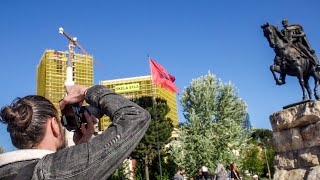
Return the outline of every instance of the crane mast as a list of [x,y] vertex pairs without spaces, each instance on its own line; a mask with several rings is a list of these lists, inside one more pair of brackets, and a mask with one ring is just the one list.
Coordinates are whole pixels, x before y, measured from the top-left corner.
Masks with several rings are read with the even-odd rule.
[[[73,79],[73,71],[72,62],[74,59],[74,53],[75,55],[74,48],[75,46],[81,50],[85,55],[89,55],[88,54],[79,44],[76,37],[72,37],[68,34],[66,33],[62,27],[59,28],[59,33],[65,36],[69,41],[68,50],[69,50],[69,54],[67,60],[66,77],[65,86],[71,86],[75,84],[74,80]],[[67,146],[72,146],[74,145],[73,138],[73,132],[68,132],[70,131],[65,130],[65,135],[67,142]]]
[[65,36],[69,41],[68,49],[69,51],[69,55],[67,60],[66,77],[65,86],[71,86],[75,84],[73,80],[73,70],[72,63],[74,56],[74,48],[75,46],[81,50],[85,55],[89,55],[88,54],[80,45],[77,41],[77,38],[75,37],[73,37],[66,33],[62,27],[59,28],[59,33]]

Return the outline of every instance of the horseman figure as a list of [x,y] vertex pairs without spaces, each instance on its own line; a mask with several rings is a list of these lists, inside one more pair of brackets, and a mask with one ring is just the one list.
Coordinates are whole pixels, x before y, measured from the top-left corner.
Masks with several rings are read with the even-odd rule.
[[[285,79],[286,75],[292,76],[296,76],[302,89],[303,95],[303,100],[312,99],[311,97],[312,93],[308,83],[309,78],[313,77],[315,81],[314,94],[315,98],[319,101],[320,97],[318,93],[318,88],[320,77],[318,70],[319,68],[319,62],[314,50],[311,47],[307,39],[303,29],[300,25],[296,24],[289,25],[287,20],[285,18],[282,22],[283,28],[281,31],[276,27],[267,23],[261,26],[263,30],[265,36],[269,42],[269,46],[273,49],[275,53],[274,64],[269,67],[272,73],[277,85],[281,85],[285,84]],[[276,72],[280,74],[279,78],[277,77]],[[306,94],[307,89],[308,98]]]
[[310,60],[311,63],[317,67],[319,66],[318,58],[317,57],[314,50],[311,47],[309,42],[306,37],[305,33],[303,29],[299,24],[295,24],[289,25],[287,18],[282,20],[283,29],[281,30],[283,39],[289,44],[287,47],[293,47],[297,49],[301,54],[301,55],[309,60]]

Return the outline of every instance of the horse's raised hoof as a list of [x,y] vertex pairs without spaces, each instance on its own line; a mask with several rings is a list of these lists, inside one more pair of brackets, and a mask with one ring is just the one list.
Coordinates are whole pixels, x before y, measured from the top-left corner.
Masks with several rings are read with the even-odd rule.
[[276,80],[276,85],[282,85],[285,84],[281,81],[283,80]]

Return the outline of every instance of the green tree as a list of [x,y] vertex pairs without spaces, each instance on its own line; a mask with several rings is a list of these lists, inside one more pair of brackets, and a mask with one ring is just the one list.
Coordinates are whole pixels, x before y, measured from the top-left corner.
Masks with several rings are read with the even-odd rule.
[[[170,155],[165,153],[165,151],[161,151],[161,158],[162,174],[162,178],[163,180],[167,180],[172,179],[172,178],[176,172],[177,168],[177,166],[174,161],[173,157]],[[159,180],[160,180],[159,166],[159,162],[158,160],[154,160],[151,165],[150,168],[150,172],[152,172],[150,175],[150,179]]]
[[[270,169],[270,173],[272,177],[275,172],[274,160],[276,155],[276,153],[272,147],[271,144],[270,146],[266,146],[265,152],[266,150],[266,155],[268,163]],[[266,161],[264,161],[264,165],[263,174],[264,176],[268,177],[268,171]]]
[[129,163],[128,161],[124,161],[121,166],[118,167],[112,175],[113,176],[111,176],[106,180],[129,180],[130,173],[129,168]]
[[1,155],[4,151],[3,147],[1,145],[0,147],[0,153]]
[[[161,165],[157,165],[158,168],[153,168],[150,175],[149,172],[149,168],[158,161],[158,144],[161,151],[166,144],[170,142],[171,133],[173,129],[172,120],[165,117],[170,110],[165,100],[158,98],[154,99],[151,97],[142,97],[135,100],[135,104],[136,103],[148,111],[151,115],[151,122],[149,127],[145,135],[138,145],[136,149],[132,152],[131,157],[135,159],[144,166],[145,176],[144,176],[147,180],[152,179],[156,179],[156,176],[159,176],[160,172],[159,167]],[[162,162],[165,155],[162,155],[160,159]]]
[[193,79],[190,84],[190,86],[184,89],[181,100],[180,99],[186,121],[186,123],[181,127],[179,137],[177,141],[172,148],[172,153],[178,165],[189,169],[188,174],[191,175],[196,175],[199,169],[201,162],[205,162],[208,167],[210,172],[213,173],[218,162],[220,162],[226,165],[232,162],[237,162],[241,164],[242,156],[241,155],[247,147],[248,134],[243,128],[243,121],[245,120],[247,112],[245,102],[239,97],[235,91],[235,87],[230,83],[224,83],[220,80],[217,80],[216,76],[210,73],[197,79]]
[[248,170],[251,174],[256,174],[261,175],[263,174],[263,170],[264,166],[262,150],[259,146],[255,145],[252,145],[251,148],[249,148],[245,154],[245,157],[243,163],[243,168],[244,170]]
[[[162,178],[163,180],[167,180],[172,179],[172,178],[176,172],[177,168],[172,156],[165,155],[164,153],[161,153],[161,157],[162,174]],[[159,167],[159,162],[155,160],[154,160],[150,166],[150,170],[151,174],[150,175],[150,179],[155,180],[160,180]],[[141,161],[137,161],[135,175],[135,180],[144,180],[146,179],[143,166],[144,166],[143,162]]]
[[261,143],[262,142],[267,145],[271,145],[272,133],[272,131],[268,129],[254,129],[251,134],[252,140],[253,141],[257,144],[257,143]]
[[272,137],[272,131],[268,129],[254,129],[251,135],[252,139],[251,142],[255,144],[260,146],[263,152],[261,152],[263,155],[263,170],[262,175],[266,177],[269,172],[268,167],[269,166],[271,176],[275,172],[274,163],[274,158],[276,154],[276,153],[273,148],[271,143]]

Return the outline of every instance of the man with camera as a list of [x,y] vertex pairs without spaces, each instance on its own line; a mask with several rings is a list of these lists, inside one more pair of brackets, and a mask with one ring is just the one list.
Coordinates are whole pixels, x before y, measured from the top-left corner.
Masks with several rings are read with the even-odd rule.
[[[0,121],[8,125],[7,129],[10,134],[13,145],[21,150],[5,153],[0,155],[0,179],[107,179],[114,171],[129,155],[134,149],[144,135],[150,123],[150,114],[139,106],[132,102],[101,85],[97,85],[89,88],[78,85],[66,87],[67,95],[60,103],[60,107],[62,111],[62,117],[59,117],[57,110],[50,101],[43,97],[34,95],[16,99],[11,105],[2,108],[0,114]],[[97,121],[96,117],[102,116],[100,115],[105,114],[111,118],[112,122],[108,129],[98,136],[91,138],[94,132],[94,125]],[[70,130],[75,131],[73,139],[76,145],[71,147],[65,148],[64,126]],[[90,106],[90,108],[83,108],[79,106],[84,99]],[[67,112],[65,108],[69,109]]]

